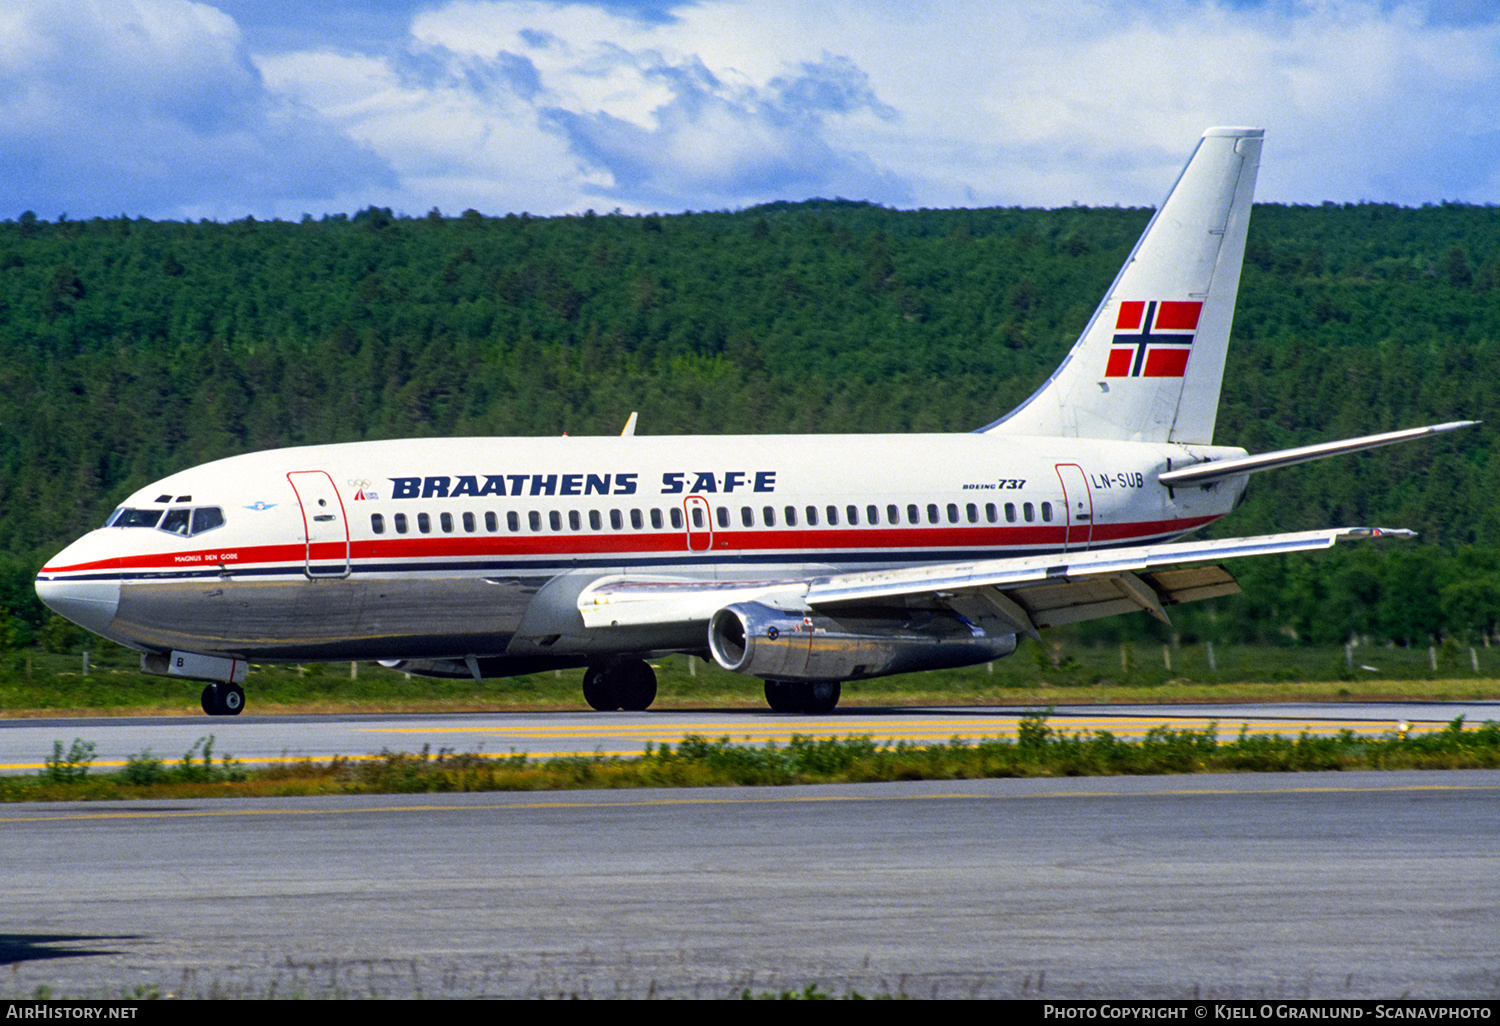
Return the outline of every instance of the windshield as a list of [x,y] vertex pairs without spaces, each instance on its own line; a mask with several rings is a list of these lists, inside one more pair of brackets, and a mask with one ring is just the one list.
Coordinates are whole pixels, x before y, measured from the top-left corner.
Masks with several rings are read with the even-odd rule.
[[226,521],[221,507],[181,507],[168,510],[119,507],[106,521],[104,527],[141,528],[158,528],[163,531],[181,536],[197,535],[224,525]]

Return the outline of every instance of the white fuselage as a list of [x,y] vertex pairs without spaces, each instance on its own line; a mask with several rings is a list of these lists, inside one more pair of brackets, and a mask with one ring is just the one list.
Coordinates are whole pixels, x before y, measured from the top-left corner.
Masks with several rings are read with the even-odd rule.
[[37,578],[46,603],[106,637],[144,651],[180,650],[258,660],[391,659],[527,656],[569,657],[701,647],[695,630],[591,637],[561,609],[539,610],[533,599],[550,584],[567,577],[569,596],[598,576],[626,573],[686,580],[800,578],[844,571],[1133,545],[1176,538],[1227,514],[1243,492],[1244,478],[1205,487],[1167,489],[1155,477],[1171,467],[1244,454],[1224,447],[972,434],[940,435],[486,438],[367,442],[268,451],[224,459],[170,476],[129,496],[110,526],[91,532],[53,558]]

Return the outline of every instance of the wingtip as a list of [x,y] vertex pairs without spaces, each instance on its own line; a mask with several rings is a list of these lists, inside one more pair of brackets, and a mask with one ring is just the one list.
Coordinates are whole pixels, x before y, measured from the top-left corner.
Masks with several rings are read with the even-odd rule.
[[1409,529],[1374,527],[1357,527],[1344,529],[1341,536],[1351,539],[1371,539],[1376,538],[1413,539],[1418,537],[1418,533]]

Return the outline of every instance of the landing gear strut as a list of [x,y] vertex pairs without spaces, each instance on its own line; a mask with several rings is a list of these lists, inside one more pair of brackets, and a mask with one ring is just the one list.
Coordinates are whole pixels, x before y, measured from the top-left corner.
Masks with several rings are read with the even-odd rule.
[[841,693],[841,683],[836,681],[802,682],[768,680],[764,682],[767,702],[772,710],[781,713],[803,713],[820,715],[829,713],[837,706]]
[[238,716],[243,709],[245,702],[245,693],[239,685],[232,683],[210,683],[203,689],[200,699],[202,708],[205,713],[212,716]]
[[648,708],[656,697],[657,685],[655,673],[651,666],[643,660],[622,660],[614,663],[590,666],[584,675],[583,690],[585,699],[592,708],[601,711],[625,710],[640,711]]

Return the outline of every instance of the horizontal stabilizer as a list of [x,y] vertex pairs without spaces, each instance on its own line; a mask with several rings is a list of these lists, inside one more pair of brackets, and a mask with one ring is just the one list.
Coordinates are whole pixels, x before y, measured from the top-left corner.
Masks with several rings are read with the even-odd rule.
[[1379,447],[1447,432],[1481,423],[1477,421],[1461,421],[1384,433],[1237,458],[1209,462],[1164,472],[1158,476],[1158,482],[1169,487],[1182,487],[1190,485],[1205,485],[1227,478]]

